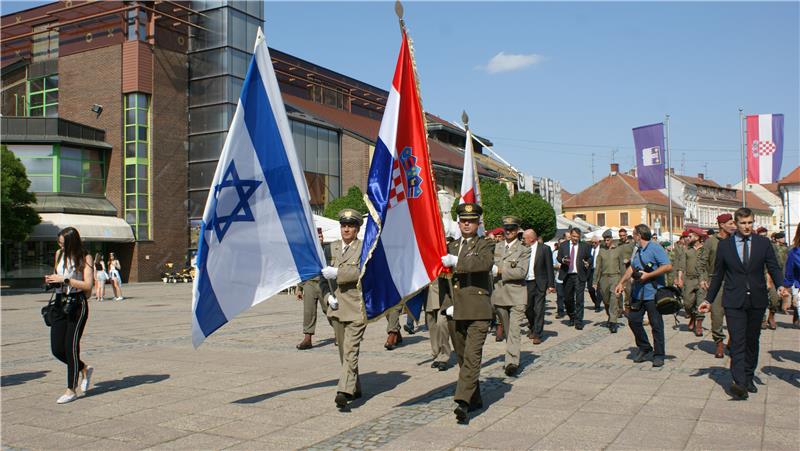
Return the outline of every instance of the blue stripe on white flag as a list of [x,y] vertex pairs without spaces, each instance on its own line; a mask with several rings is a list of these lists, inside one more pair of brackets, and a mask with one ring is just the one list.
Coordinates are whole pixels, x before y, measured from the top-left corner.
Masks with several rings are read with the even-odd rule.
[[208,336],[227,322],[227,320],[220,306],[207,272],[207,265],[208,245],[205,238],[206,223],[202,222],[198,245],[197,263],[198,271],[197,287],[199,295],[195,311],[197,322],[204,336]]
[[240,99],[244,112],[244,120],[267,183],[301,280],[305,280],[318,274],[322,265],[319,259],[316,244],[317,238],[311,234],[300,194],[297,187],[276,120],[259,71],[254,57],[246,76]]

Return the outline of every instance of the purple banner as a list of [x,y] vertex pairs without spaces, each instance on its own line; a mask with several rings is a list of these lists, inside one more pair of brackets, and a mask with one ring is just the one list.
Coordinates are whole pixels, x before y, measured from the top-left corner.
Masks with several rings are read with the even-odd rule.
[[661,189],[666,188],[665,181],[665,161],[664,138],[664,127],[663,123],[660,123],[634,128],[633,133],[635,148],[639,191]]

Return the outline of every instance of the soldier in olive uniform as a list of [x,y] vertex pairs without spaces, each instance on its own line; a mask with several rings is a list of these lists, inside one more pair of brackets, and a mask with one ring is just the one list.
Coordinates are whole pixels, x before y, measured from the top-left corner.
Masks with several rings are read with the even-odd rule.
[[448,369],[448,363],[452,352],[450,344],[450,340],[446,316],[441,308],[446,290],[442,285],[447,283],[444,275],[440,275],[437,279],[431,282],[428,289],[428,295],[425,306],[426,323],[428,326],[433,360],[431,367],[436,368],[440,371],[444,371]]
[[471,203],[458,205],[459,226],[463,238],[448,244],[448,254],[442,257],[443,266],[453,268],[452,286],[448,284],[448,292],[442,306],[448,318],[448,326],[460,368],[454,399],[457,404],[454,412],[458,421],[463,423],[468,421],[468,411],[482,408],[483,402],[480,394],[479,379],[483,347],[493,315],[493,310],[490,297],[492,282],[491,270],[493,265],[493,257],[494,243],[477,235],[482,209],[479,205]]
[[338,346],[342,368],[335,399],[336,406],[341,409],[345,408],[348,402],[361,396],[361,391],[358,373],[358,362],[361,342],[366,328],[365,317],[361,293],[357,286],[360,270],[360,262],[362,243],[356,236],[362,223],[361,213],[352,209],[344,209],[339,214],[342,239],[332,244],[330,266],[325,267],[322,272],[328,283],[322,283],[323,298],[327,300],[329,306],[327,314],[333,326]]
[[388,309],[386,317],[387,321],[387,339],[384,346],[387,350],[392,350],[403,341],[400,331],[400,321],[399,321],[403,308],[402,304],[397,305]]
[[[707,279],[701,282],[701,287],[707,291],[710,285],[710,281],[714,276],[717,270],[715,264],[717,251],[720,240],[730,237],[736,230],[736,224],[732,215],[728,213],[720,214],[716,219],[719,227],[718,233],[709,237],[706,241],[704,246],[707,252]],[[712,328],[712,337],[716,343],[715,358],[724,358],[724,343],[725,335],[723,330],[724,312],[721,299],[723,289],[721,289],[711,306]]]
[[618,327],[617,321],[620,315],[621,305],[620,296],[616,294],[614,290],[617,283],[625,271],[625,267],[622,249],[619,245],[614,244],[612,230],[606,230],[603,234],[603,243],[600,247],[598,256],[595,264],[593,285],[601,294],[601,298],[605,304],[605,308],[608,315],[608,327],[611,333],[617,333]]
[[701,280],[709,280],[707,268],[708,260],[699,232],[691,229],[688,233],[689,241],[686,248],[682,253],[681,269],[679,273],[677,286],[682,289],[684,307],[689,319],[688,329],[694,332],[695,336],[699,337],[703,335],[702,323],[705,315],[697,311],[697,307],[705,300],[706,289],[701,286]]
[[[627,231],[625,228],[621,228],[618,232],[619,236],[619,241],[617,246],[622,254],[623,262],[626,268],[630,265],[630,261],[635,247],[633,240],[628,237]],[[631,299],[631,282],[629,281],[625,284],[624,295],[624,299],[619,299],[623,303],[629,303]]]
[[521,339],[521,332],[520,323],[524,320],[527,297],[527,287],[525,283],[530,257],[530,249],[518,237],[519,229],[521,222],[520,218],[513,216],[504,216],[503,223],[505,240],[497,243],[494,249],[494,264],[492,271],[495,280],[492,295],[492,301],[507,337],[506,353],[504,359],[504,365],[505,373],[509,376],[514,376],[519,366]]
[[[303,325],[304,339],[295,347],[299,350],[306,350],[312,348],[312,338],[315,333],[317,317],[317,304],[319,303],[323,313],[327,313],[327,303],[322,295],[320,283],[322,277],[318,276],[301,283],[298,287],[297,296],[298,300],[303,301]],[[326,260],[330,261],[330,247],[323,243],[323,238],[322,229],[318,227],[317,231],[319,240],[322,245]]]
[[[782,298],[778,294],[776,290],[776,283],[766,274],[768,285],[768,293],[769,299],[768,316],[762,321],[762,329],[768,329],[775,330],[777,326],[775,318],[775,313],[781,309]],[[788,247],[785,242],[785,234],[782,232],[778,232],[773,235],[773,241],[772,245],[782,273],[784,272],[788,254]],[[781,286],[781,281],[777,281],[777,286]]]
[[674,285],[680,287],[683,283],[681,278],[685,271],[685,254],[687,247],[687,242],[689,238],[689,232],[685,229],[681,235],[680,239],[675,244],[669,254],[670,259],[673,263],[673,269],[667,278],[667,285]]

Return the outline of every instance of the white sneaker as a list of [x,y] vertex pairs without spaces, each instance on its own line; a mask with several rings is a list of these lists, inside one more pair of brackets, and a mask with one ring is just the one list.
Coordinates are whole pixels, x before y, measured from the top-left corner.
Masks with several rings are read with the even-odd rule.
[[65,394],[58,398],[57,403],[59,404],[63,404],[68,403],[74,401],[78,397],[76,393],[72,393],[68,394]]
[[124,297],[120,296],[119,297],[115,297],[114,300],[116,301],[120,301],[124,300]]
[[93,371],[93,367],[88,367],[87,366],[85,375],[82,380],[80,384],[80,388],[82,392],[86,392],[89,388],[91,383],[91,378]]

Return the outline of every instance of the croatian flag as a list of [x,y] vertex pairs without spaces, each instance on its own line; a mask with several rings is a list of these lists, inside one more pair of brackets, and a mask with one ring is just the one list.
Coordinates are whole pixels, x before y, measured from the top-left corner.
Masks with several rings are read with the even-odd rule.
[[762,114],[758,115],[751,115],[746,117],[747,155],[747,183],[762,184],[774,183],[779,179],[783,152],[783,130],[784,118],[783,114]]
[[481,204],[481,199],[473,152],[472,136],[471,132],[468,128],[466,131],[466,142],[464,152],[464,164],[461,188],[461,197],[460,204],[467,203],[472,203]]
[[223,147],[206,204],[198,242],[197,269],[193,290],[192,342],[196,348],[212,333],[240,313],[285,289],[319,274],[325,260],[322,248],[317,238],[304,175],[296,154],[286,113],[263,33],[259,27],[254,52],[243,86],[238,105]]
[[374,319],[425,287],[442,272],[441,256],[446,255],[446,246],[438,204],[437,190],[427,148],[427,137],[421,104],[418,96],[413,63],[407,36],[403,30],[401,49],[369,171],[366,197],[370,213],[366,226],[362,254],[362,273],[360,281],[367,319]]

